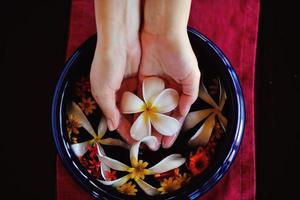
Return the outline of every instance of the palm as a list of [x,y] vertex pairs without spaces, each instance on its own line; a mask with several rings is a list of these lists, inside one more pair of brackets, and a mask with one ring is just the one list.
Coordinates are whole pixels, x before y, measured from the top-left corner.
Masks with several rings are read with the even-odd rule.
[[[181,122],[183,122],[186,113],[181,111],[182,107],[188,107],[192,104],[194,100],[195,86],[198,87],[200,75],[197,64],[197,60],[189,43],[187,39],[178,40],[174,41],[165,39],[166,38],[161,39],[153,36],[142,34],[141,42],[142,46],[142,57],[140,69],[139,74],[141,80],[148,76],[159,76],[165,78],[167,82],[168,87],[171,87],[177,90],[181,95],[178,109],[174,112],[173,112],[172,116],[176,118]],[[163,146],[168,147],[173,143],[177,136],[177,135],[169,137],[163,137],[162,142]]]

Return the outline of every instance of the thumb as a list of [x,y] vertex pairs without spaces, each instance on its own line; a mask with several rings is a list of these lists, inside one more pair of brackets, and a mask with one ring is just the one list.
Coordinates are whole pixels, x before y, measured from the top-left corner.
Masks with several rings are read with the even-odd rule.
[[107,120],[107,125],[110,131],[112,131],[116,129],[119,125],[120,115],[119,111],[116,105],[116,96],[115,91],[108,87],[100,89],[99,88],[96,92],[92,87],[92,93],[94,97],[101,109]]

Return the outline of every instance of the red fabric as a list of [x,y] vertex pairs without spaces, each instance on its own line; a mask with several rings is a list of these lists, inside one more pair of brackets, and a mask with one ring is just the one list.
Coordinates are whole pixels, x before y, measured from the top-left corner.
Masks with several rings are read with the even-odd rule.
[[[256,198],[255,150],[254,127],[254,87],[255,63],[259,8],[259,0],[193,0],[191,10],[189,25],[203,33],[216,43],[228,57],[235,69],[241,82],[245,98],[246,114],[246,121],[245,132],[242,144],[236,160],[224,178],[211,190],[202,197],[201,200],[251,200]],[[73,0],[72,7],[68,50],[67,57],[85,40],[90,36],[95,33],[95,23],[94,16],[93,1],[79,0]],[[92,199],[90,195],[83,190],[70,176],[61,163],[59,157],[57,160],[57,200],[64,200],[70,199],[75,200],[85,200]]]

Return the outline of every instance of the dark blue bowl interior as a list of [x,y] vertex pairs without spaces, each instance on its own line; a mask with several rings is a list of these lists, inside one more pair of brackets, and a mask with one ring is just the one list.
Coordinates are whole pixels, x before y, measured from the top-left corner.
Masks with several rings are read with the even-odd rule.
[[[143,196],[142,199],[197,199],[216,184],[224,175],[233,161],[238,151],[241,141],[244,127],[245,115],[243,97],[238,79],[231,65],[227,59],[217,46],[200,33],[192,29],[188,29],[190,40],[194,51],[197,57],[200,69],[203,76],[204,82],[214,77],[219,77],[227,93],[227,101],[223,111],[229,122],[226,132],[219,143],[212,162],[206,171],[198,177],[193,179],[189,184],[177,191],[166,195],[154,196],[156,197]],[[77,49],[68,61],[60,76],[54,95],[52,109],[52,122],[53,134],[58,152],[65,166],[77,181],[89,192],[95,197],[101,199],[140,199],[140,196],[132,197],[123,195],[112,188],[101,184],[88,174],[71,150],[65,131],[65,113],[66,105],[70,100],[70,86],[74,83],[76,79],[84,74],[88,74],[93,57],[96,41],[96,36],[93,36]],[[183,140],[178,140],[174,143],[175,148],[188,141],[183,138]],[[197,110],[198,106],[196,102],[190,110]]]

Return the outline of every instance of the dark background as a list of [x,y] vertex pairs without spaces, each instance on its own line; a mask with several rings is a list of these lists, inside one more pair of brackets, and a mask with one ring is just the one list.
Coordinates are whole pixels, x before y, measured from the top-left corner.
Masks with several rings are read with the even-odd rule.
[[[1,165],[1,189],[9,195],[7,199],[55,199],[55,160],[56,154],[51,133],[50,118],[50,108],[52,96],[59,73],[64,65],[67,40],[70,6],[70,1],[53,0],[43,1],[13,1],[0,5],[0,16],[1,24],[0,35],[1,105],[1,135],[0,139]],[[256,81],[256,134],[257,156],[257,199],[295,199],[299,194],[299,172],[300,168],[299,161],[300,132],[299,123],[300,104],[299,57],[300,33],[299,24],[300,14],[297,6],[288,2],[262,1],[261,5],[260,26],[257,56]],[[4,196],[2,191],[0,196]]]

